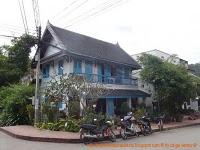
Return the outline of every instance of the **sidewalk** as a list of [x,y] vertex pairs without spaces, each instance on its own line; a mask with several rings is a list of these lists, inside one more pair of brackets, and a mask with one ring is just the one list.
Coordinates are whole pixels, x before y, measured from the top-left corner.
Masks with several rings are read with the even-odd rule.
[[[45,142],[64,143],[79,143],[81,142],[79,138],[79,133],[66,132],[58,131],[54,131],[42,130],[35,128],[31,126],[23,125],[19,126],[17,126],[1,127],[0,130],[1,131],[13,137],[26,140],[35,141]],[[199,125],[200,125],[200,119],[196,119],[198,120],[185,120],[182,122],[175,122],[167,124],[164,124],[164,130],[168,130],[173,129],[190,126]],[[158,128],[156,124],[152,124],[152,128],[154,132],[158,132],[159,131]],[[116,130],[115,133],[119,135],[119,131]]]

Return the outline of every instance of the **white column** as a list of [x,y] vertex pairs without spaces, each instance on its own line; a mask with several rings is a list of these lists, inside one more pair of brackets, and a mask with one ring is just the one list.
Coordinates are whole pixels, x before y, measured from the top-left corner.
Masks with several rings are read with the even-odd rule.
[[85,73],[85,62],[86,61],[82,60],[82,66],[81,70],[82,68],[82,73]]
[[132,104],[131,97],[129,97],[128,100],[128,105],[130,109],[132,108]]

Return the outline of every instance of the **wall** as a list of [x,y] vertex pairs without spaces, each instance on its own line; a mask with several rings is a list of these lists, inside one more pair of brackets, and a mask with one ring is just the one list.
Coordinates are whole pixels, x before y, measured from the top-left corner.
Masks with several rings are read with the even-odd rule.
[[[56,53],[60,51],[60,50],[51,46],[50,45],[47,49],[45,55],[44,53],[44,57],[47,57]],[[57,46],[56,42],[57,43],[53,38],[50,42],[51,45],[53,45]]]

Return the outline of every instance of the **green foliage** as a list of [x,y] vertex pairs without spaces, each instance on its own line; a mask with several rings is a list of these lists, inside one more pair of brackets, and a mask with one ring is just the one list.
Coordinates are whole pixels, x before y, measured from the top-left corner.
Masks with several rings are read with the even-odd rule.
[[9,58],[9,62],[13,64],[13,68],[14,66],[16,71],[17,69],[18,71],[21,76],[29,70],[30,66],[30,64],[29,55],[31,51],[31,47],[33,47],[36,43],[36,38],[30,35],[25,34],[19,38],[15,38],[11,41],[12,43],[12,45],[7,47]]
[[43,121],[46,122],[52,122],[57,121],[57,113],[58,109],[55,105],[51,105],[53,104],[51,103],[46,102],[42,104],[42,109]]
[[34,88],[30,86],[20,85],[11,85],[7,87],[2,87],[0,93],[0,101],[2,109],[1,120],[1,126],[14,125],[29,124],[28,111],[27,113],[26,105],[30,104],[31,103],[27,100],[32,96],[33,96],[34,90]]
[[140,108],[136,110],[133,112],[135,118],[138,119],[145,115],[145,108]]
[[66,120],[60,120],[57,122],[41,122],[36,124],[36,127],[40,129],[42,129],[54,131],[63,131],[74,132],[78,132],[80,129],[81,120],[79,120],[69,117],[71,118],[67,118]]
[[130,109],[127,102],[123,102],[121,105],[120,109],[120,113],[124,115],[127,114],[128,111],[129,113]]
[[54,131],[64,131],[64,124],[66,124],[61,121],[57,122],[54,123],[52,122],[47,123],[43,122],[44,123],[38,123],[37,122],[36,127],[40,129],[44,129]]
[[68,106],[68,110],[69,116],[73,116],[75,118],[79,118],[80,116],[80,101],[78,100],[70,100]]
[[26,107],[27,113],[28,113],[29,121],[30,124],[33,125],[34,119],[34,106],[32,104],[28,104]]
[[24,75],[29,71],[30,67],[30,62],[29,55],[31,51],[31,48],[35,45],[36,39],[35,37],[26,34],[24,35],[23,35],[19,38],[15,38],[11,41],[11,45],[5,45],[0,47],[1,52],[0,53],[0,86],[12,84],[10,83],[17,83],[22,76]]
[[185,67],[177,65],[172,64],[167,62],[163,62],[158,58],[154,56],[145,54],[146,55],[141,56],[140,60],[143,65],[144,68],[141,72],[141,76],[144,81],[153,85],[156,93],[156,97],[160,104],[162,112],[163,111],[167,111],[173,117],[176,113],[178,109],[179,111],[184,101],[188,101],[191,98],[195,98],[197,90],[196,82],[194,81],[192,76],[190,75]]
[[77,120],[73,118],[68,118],[66,123],[65,126],[64,130],[70,132],[78,132],[80,129],[80,120]]
[[[101,113],[96,113],[94,109],[90,107],[88,107],[85,109],[84,116],[82,122],[88,124],[93,124],[94,123],[94,119],[97,119],[99,121],[107,119],[106,116]],[[97,123],[98,125],[98,122]]]

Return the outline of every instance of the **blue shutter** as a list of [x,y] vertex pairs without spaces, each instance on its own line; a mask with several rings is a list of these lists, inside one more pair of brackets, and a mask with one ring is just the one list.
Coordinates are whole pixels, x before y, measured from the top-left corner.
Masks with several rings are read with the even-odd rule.
[[81,60],[74,60],[74,73],[78,73],[76,74],[82,73],[82,64]]
[[102,65],[98,64],[98,82],[100,82],[101,84],[102,80]]
[[50,64],[46,65],[46,78],[49,78],[49,76]]
[[44,66],[42,70],[43,76],[43,78],[48,78],[49,77],[49,73],[50,65],[48,64]]
[[105,78],[105,82],[108,83],[109,83],[109,81],[111,74],[111,69],[110,65],[105,65],[105,71],[104,69]]
[[93,69],[92,66],[92,62],[86,61],[85,66],[86,79],[90,81],[92,81],[92,75],[93,71],[92,73]]
[[63,60],[60,60],[58,63],[58,75],[63,75]]
[[121,68],[117,68],[116,70],[117,74],[116,72],[117,76],[116,74],[117,77],[116,78],[116,83],[121,84],[123,76],[122,77],[123,73],[121,72],[123,72]]

